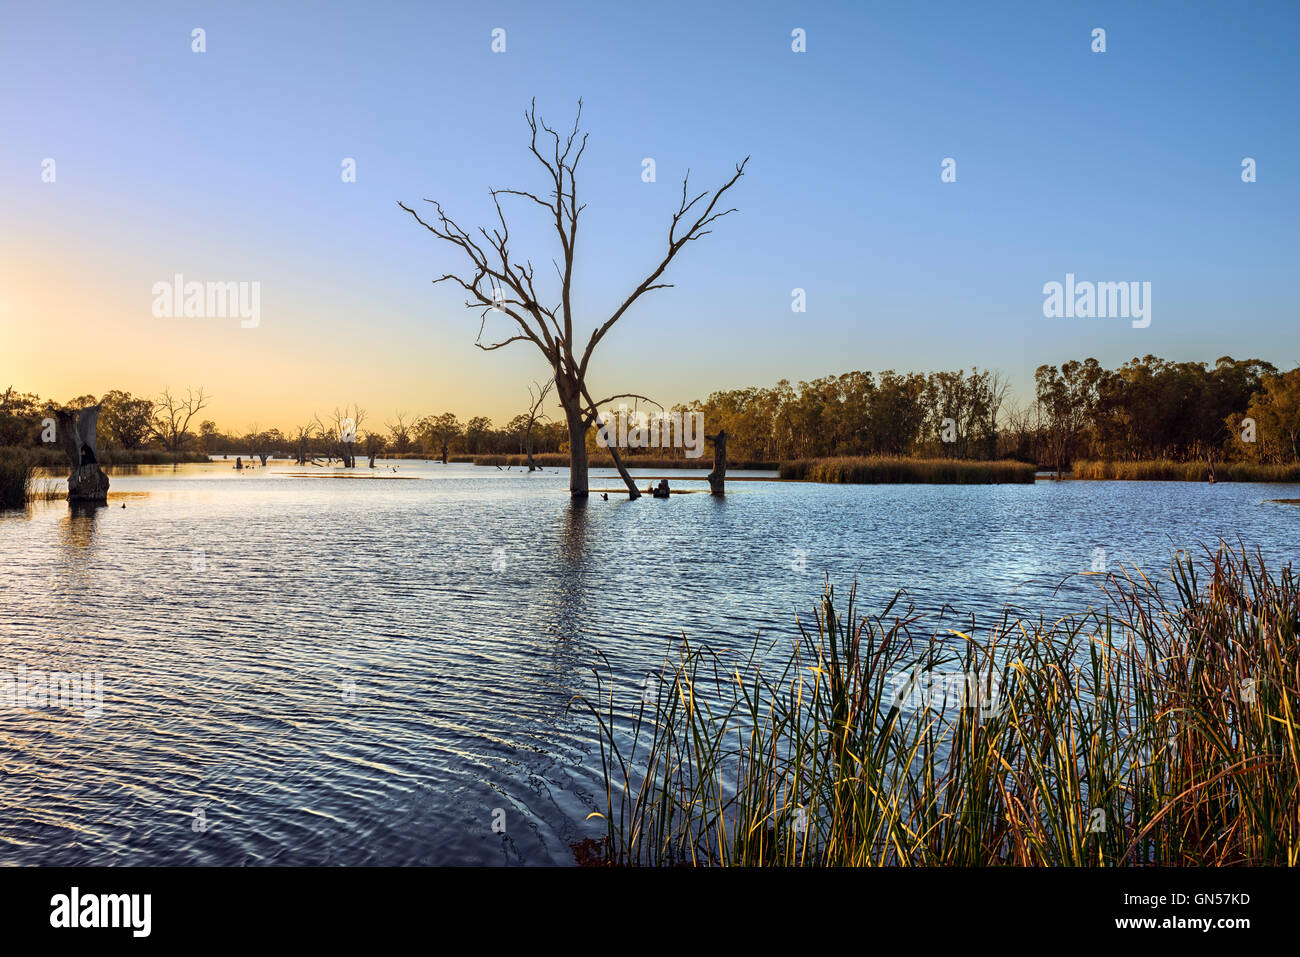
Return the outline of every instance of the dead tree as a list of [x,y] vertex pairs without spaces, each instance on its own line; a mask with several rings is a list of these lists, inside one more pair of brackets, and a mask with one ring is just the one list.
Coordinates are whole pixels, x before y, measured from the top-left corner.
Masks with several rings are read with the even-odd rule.
[[548,381],[544,383],[534,383],[530,386],[529,390],[532,401],[527,417],[524,437],[528,468],[529,473],[537,470],[533,457],[533,429],[536,423],[547,418],[545,414],[540,412],[543,403],[553,386],[554,382]]
[[725,495],[725,478],[727,462],[726,455],[726,445],[727,433],[721,429],[718,434],[713,436],[705,436],[706,440],[713,444],[714,450],[713,468],[707,477],[712,494],[719,495]]
[[296,427],[294,439],[295,447],[295,463],[301,467],[306,465],[310,456],[310,447],[313,428],[313,424]]
[[392,445],[394,453],[401,455],[409,451],[411,443],[411,425],[407,422],[408,414],[403,411],[399,411],[394,415],[395,421],[386,423],[386,427],[392,437]]
[[267,437],[255,422],[249,429],[246,440],[250,455],[250,460],[255,457],[260,460],[260,464],[264,467],[269,459],[270,451],[267,444]]
[[[467,307],[482,312],[477,346],[488,352],[518,341],[532,342],[548,361],[569,432],[571,497],[586,498],[589,493],[586,436],[598,417],[598,407],[619,398],[643,398],[629,392],[594,401],[587,384],[588,367],[596,346],[645,293],[672,286],[659,280],[685,244],[711,233],[710,224],[736,210],[719,208],[719,201],[743,174],[748,158],[736,165],[734,174],[719,188],[688,197],[689,171],[683,181],[680,208],[673,214],[662,259],[614,311],[595,328],[583,348],[577,342],[571,303],[579,217],[586,204],[579,204],[576,193],[576,173],[588,136],[579,132],[582,102],[572,130],[565,137],[537,118],[534,100],[524,115],[531,133],[529,150],[546,171],[547,186],[542,194],[516,189],[490,189],[500,225],[469,232],[449,217],[437,201],[429,200],[437,214],[428,222],[404,203],[397,204],[437,238],[459,249],[473,270],[469,277],[447,273],[433,282],[454,282],[468,293]],[[558,300],[553,306],[543,305],[535,284],[535,269],[530,258],[520,262],[510,249],[510,232],[500,202],[502,196],[515,196],[542,207],[558,236],[563,260],[554,262],[559,281]],[[489,314],[506,316],[513,325],[503,339],[485,344],[482,340]],[[610,453],[633,499],[640,494],[613,446]]]
[[68,479],[68,502],[73,503],[106,503],[109,479],[98,464],[97,441],[97,421],[102,407],[98,404],[75,411],[63,408],[55,412],[57,436],[69,460],[70,472]]
[[182,449],[189,434],[188,427],[192,419],[206,406],[212,397],[205,394],[205,390],[201,387],[195,392],[188,388],[185,399],[172,394],[169,388],[164,389],[161,395],[154,403],[154,420],[152,424],[153,431],[162,440],[169,451],[176,452]]
[[344,468],[351,468],[355,467],[356,437],[368,413],[354,404],[350,412],[348,407],[336,408],[327,421],[322,421],[319,416],[314,416],[314,423],[324,442],[327,453],[332,458],[335,454],[339,457]]

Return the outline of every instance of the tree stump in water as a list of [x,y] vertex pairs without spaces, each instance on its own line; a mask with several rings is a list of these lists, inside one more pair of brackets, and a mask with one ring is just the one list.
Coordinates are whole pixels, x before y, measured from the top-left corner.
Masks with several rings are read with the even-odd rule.
[[712,494],[719,495],[725,495],[726,451],[726,433],[724,429],[714,436],[705,436],[706,440],[713,443],[714,449],[714,460],[713,469],[707,477]]
[[85,408],[74,414],[71,410],[57,410],[56,417],[59,439],[69,461],[70,473],[68,480],[68,501],[72,503],[106,503],[109,479],[99,466],[97,452],[97,422],[101,406],[96,405]]

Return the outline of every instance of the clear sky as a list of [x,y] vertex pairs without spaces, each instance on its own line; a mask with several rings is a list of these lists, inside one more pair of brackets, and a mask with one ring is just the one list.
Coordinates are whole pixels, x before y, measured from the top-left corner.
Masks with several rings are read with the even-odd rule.
[[[521,114],[532,96],[549,123],[568,126],[580,95],[591,140],[579,170],[584,216],[575,301],[584,330],[602,321],[660,256],[686,167],[699,187],[720,183],[746,154],[753,158],[733,197],[740,210],[684,252],[667,277],[677,288],[653,293],[602,344],[594,361],[594,392],[647,392],[666,404],[732,388],[857,369],[1001,368],[1027,394],[1036,365],[1093,355],[1109,366],[1148,353],[1185,361],[1256,355],[1289,368],[1300,354],[1300,3],[537,3],[5,3],[0,23],[0,384],[59,398],[116,388],[145,394],[203,384],[216,398],[206,416],[229,428],[294,424],[353,400],[381,419],[398,410],[489,415],[500,424],[527,404],[527,381],[547,374],[542,357],[528,343],[485,354],[472,346],[479,326],[456,290],[429,280],[463,264],[395,205],[434,196],[463,223],[490,223],[489,185],[542,189]],[[1070,272],[1080,279],[1152,283],[1152,324],[1143,330],[1118,320],[1044,318],[1042,286]],[[261,324],[246,330],[234,319],[157,319],[152,286],[180,272],[187,280],[260,282]],[[518,252],[544,265],[558,252],[535,208],[510,206]],[[1257,183],[1242,183],[1242,158],[1257,161]],[[943,158],[956,160],[956,183],[940,182]],[[807,312],[791,312],[793,288],[806,289]],[[806,30],[807,53],[792,52],[792,29]],[[343,158],[356,159],[356,183],[341,181]],[[645,157],[657,161],[657,183],[641,181]],[[206,53],[191,51],[193,28],[206,30]],[[1106,29],[1106,53],[1091,52],[1095,27]],[[492,29],[505,29],[506,52],[492,53]],[[55,182],[42,182],[43,160],[55,160]]]

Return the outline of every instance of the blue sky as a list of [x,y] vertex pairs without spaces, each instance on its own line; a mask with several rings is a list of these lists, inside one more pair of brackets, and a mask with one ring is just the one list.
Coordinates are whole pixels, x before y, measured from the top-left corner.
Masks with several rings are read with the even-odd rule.
[[[1300,5],[1289,3],[526,4],[10,4],[0,35],[0,384],[55,395],[205,384],[216,396],[211,415],[227,426],[289,424],[351,400],[384,417],[396,409],[509,417],[526,403],[526,382],[547,370],[530,345],[485,354],[472,347],[479,323],[452,289],[428,281],[462,264],[395,206],[433,196],[465,224],[491,222],[488,186],[541,187],[521,114],[532,96],[549,123],[569,126],[579,96],[590,141],[579,175],[585,214],[577,261],[579,326],[596,326],[659,258],[686,167],[700,188],[721,182],[740,158],[752,156],[732,201],[741,209],[681,256],[667,277],[677,287],[648,296],[598,349],[593,378],[596,393],[636,390],[670,403],[729,388],[857,369],[987,367],[1007,371],[1023,397],[1037,365],[1092,355],[1110,366],[1147,353],[1184,361],[1256,355],[1287,367],[1300,360]],[[263,319],[257,330],[215,320],[163,321],[150,314],[151,285],[178,272],[192,279],[260,281]],[[1043,318],[1041,286],[1070,272],[1082,279],[1152,283],[1152,325],[1143,330],[1120,321]],[[542,265],[559,252],[532,208],[510,208],[517,249]],[[1257,160],[1258,182],[1241,182],[1242,157]],[[340,181],[342,158],[356,158],[357,183]],[[943,158],[956,159],[957,183],[939,181]],[[807,30],[807,53],[791,52],[793,28]],[[656,159],[657,183],[641,182],[643,158]],[[791,312],[793,288],[806,289],[807,313]],[[192,28],[205,29],[207,53],[191,52]],[[57,160],[57,182],[41,182],[41,161]],[[1090,51],[1093,28],[1106,29],[1106,53]],[[506,30],[506,53],[491,52],[491,30]]]

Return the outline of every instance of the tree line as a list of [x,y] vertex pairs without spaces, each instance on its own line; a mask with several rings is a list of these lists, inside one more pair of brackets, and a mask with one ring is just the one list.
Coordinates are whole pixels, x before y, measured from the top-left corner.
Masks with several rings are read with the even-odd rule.
[[1016,402],[1002,373],[977,369],[928,373],[851,372],[792,385],[783,379],[775,387],[719,391],[681,408],[702,411],[709,430],[725,429],[738,456],[774,460],[843,456],[887,455],[973,459],[1015,459],[1060,469],[1081,458],[1119,460],[1228,458],[1275,464],[1296,463],[1300,437],[1300,367],[1283,373],[1266,360],[1223,357],[1213,362],[1172,362],[1147,354],[1108,371],[1094,358],[1038,367],[1032,396]]
[[128,451],[155,449],[177,452],[192,449],[194,420],[212,399],[203,388],[186,390],[185,396],[168,388],[155,398],[137,397],[128,392],[111,390],[98,399],[93,395],[81,395],[61,403],[30,393],[19,393],[11,386],[0,394],[0,447],[30,448],[41,444],[46,422],[60,408],[75,411],[98,404],[102,406],[96,434],[101,448]]
[[550,393],[549,383],[536,386],[529,409],[497,428],[488,417],[476,416],[463,423],[453,412],[415,417],[401,411],[382,423],[374,422],[366,409],[352,403],[288,429],[259,427],[255,422],[242,429],[224,429],[199,415],[213,399],[204,389],[189,389],[182,395],[166,388],[158,397],[143,397],[119,390],[110,390],[100,398],[86,393],[61,403],[10,387],[0,394],[0,447],[35,448],[44,444],[45,424],[59,408],[76,410],[97,404],[101,406],[97,434],[100,450],[133,452],[145,450],[243,455],[250,458],[291,457],[302,463],[318,459],[337,460],[350,468],[359,455],[371,458],[384,454],[445,458],[454,455],[551,453],[568,451],[568,427],[548,420],[541,403]]
[[[989,460],[1015,459],[1061,470],[1080,458],[1112,461],[1221,459],[1283,464],[1300,462],[1300,367],[1284,372],[1264,360],[1223,357],[1212,363],[1172,362],[1149,355],[1108,371],[1093,358],[1037,368],[1033,396],[1017,402],[1001,372],[980,369],[934,372],[850,372],[792,384],[784,378],[773,387],[714,391],[708,398],[674,406],[671,412],[701,412],[709,432],[726,431],[734,458],[769,461],[871,455]],[[552,421],[544,414],[540,387],[529,408],[498,427],[485,415],[462,420],[453,412],[416,416],[401,412],[379,422],[358,405],[344,406],[289,429],[249,427],[224,431],[198,415],[211,399],[202,389],[144,399],[118,390],[104,394],[99,425],[100,448],[130,450],[146,448],[266,457],[275,454],[305,462],[323,458],[352,466],[357,456],[397,455],[446,460],[455,456],[570,452],[570,423]],[[57,404],[10,389],[0,395],[0,445],[31,446],[40,443],[41,422]],[[669,449],[625,450],[625,456],[681,454]],[[94,396],[80,396],[62,405],[76,409],[96,402]],[[594,424],[586,432],[586,451],[596,453]]]

